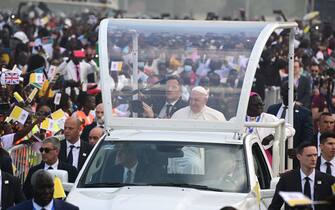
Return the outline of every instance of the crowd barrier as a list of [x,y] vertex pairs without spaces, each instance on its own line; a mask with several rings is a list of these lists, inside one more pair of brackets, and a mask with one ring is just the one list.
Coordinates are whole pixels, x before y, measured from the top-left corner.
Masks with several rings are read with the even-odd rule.
[[34,145],[30,145],[22,144],[23,145],[19,145],[15,146],[9,150],[10,157],[11,157],[13,165],[13,171],[14,175],[18,177],[21,181],[21,183],[23,183],[27,175],[30,168],[31,167],[40,163],[42,156],[41,158],[41,153],[38,151],[34,151],[33,146]]

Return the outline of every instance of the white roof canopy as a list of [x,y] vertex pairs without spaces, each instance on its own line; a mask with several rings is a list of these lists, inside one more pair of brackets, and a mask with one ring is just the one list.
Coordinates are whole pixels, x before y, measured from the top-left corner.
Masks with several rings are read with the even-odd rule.
[[[100,73],[105,114],[106,129],[130,128],[153,129],[223,131],[236,132],[241,130],[244,125],[249,97],[258,63],[267,40],[276,29],[291,29],[289,58],[290,62],[289,68],[292,68],[291,61],[293,57],[293,29],[298,25],[294,23],[241,22],[209,21],[127,19],[105,19],[100,23],[99,41]],[[147,103],[146,96],[154,86],[157,90],[165,89],[161,76],[165,74],[182,76],[186,90],[192,86],[200,84],[207,88],[220,99],[216,104],[218,110],[222,112],[227,120],[222,122],[208,121],[136,118],[134,113],[129,118],[129,107],[123,106],[133,100],[141,99]],[[214,78],[204,79],[211,72],[220,76],[219,81]],[[149,78],[157,78],[162,80],[151,84]],[[187,98],[188,91],[184,91],[183,97]],[[293,91],[290,95],[291,104],[293,100]],[[293,81],[290,77],[290,87],[293,87]],[[164,74],[158,65],[163,65]],[[290,76],[294,72],[290,69]]]

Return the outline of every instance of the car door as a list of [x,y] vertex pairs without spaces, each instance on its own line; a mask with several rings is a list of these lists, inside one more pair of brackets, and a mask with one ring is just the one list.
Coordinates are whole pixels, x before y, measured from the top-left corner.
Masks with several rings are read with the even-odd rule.
[[253,159],[255,174],[257,178],[260,187],[261,197],[261,202],[267,207],[269,206],[272,200],[272,198],[274,194],[274,189],[270,188],[272,177],[271,169],[266,154],[263,149],[259,142],[255,141],[252,145],[251,147]]

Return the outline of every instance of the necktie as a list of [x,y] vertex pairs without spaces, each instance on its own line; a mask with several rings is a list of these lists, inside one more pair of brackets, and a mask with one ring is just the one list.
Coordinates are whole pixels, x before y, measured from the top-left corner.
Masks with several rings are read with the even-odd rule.
[[305,177],[306,182],[305,180],[304,191],[304,195],[305,195],[310,198],[311,198],[311,189],[309,180],[312,180],[308,177]]
[[67,158],[67,162],[72,165],[73,165],[73,149],[75,146],[74,145],[70,145],[70,150]]
[[79,65],[80,64],[76,65],[76,71],[77,81],[80,81],[80,70]]
[[126,183],[131,183],[132,177],[132,171],[130,170],[128,170],[126,176],[125,184]]
[[49,165],[48,170],[53,170],[53,168],[54,167],[50,166]]
[[286,117],[286,111],[288,107],[286,106],[284,106],[283,109],[283,111],[280,118],[283,119],[287,118]]
[[170,114],[172,105],[171,104],[167,104],[166,107],[166,118],[170,118],[171,117]]
[[329,162],[324,163],[327,165],[326,172],[327,174],[332,175],[331,167],[331,163]]
[[46,210],[44,207],[40,210]]

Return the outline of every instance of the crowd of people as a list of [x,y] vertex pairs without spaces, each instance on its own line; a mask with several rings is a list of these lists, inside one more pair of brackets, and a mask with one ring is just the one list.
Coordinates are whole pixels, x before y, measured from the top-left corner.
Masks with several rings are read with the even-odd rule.
[[[68,205],[54,200],[50,196],[44,199],[41,187],[50,194],[50,177],[40,169],[60,169],[68,171],[70,183],[74,181],[94,145],[104,133],[104,112],[102,102],[97,50],[98,28],[101,14],[85,12],[74,17],[62,17],[54,15],[43,3],[39,11],[34,6],[25,13],[15,15],[0,13],[0,60],[1,76],[0,99],[0,132],[1,140],[0,161],[1,171],[0,176],[4,177],[1,187],[9,190],[8,198],[2,197],[1,202],[2,209],[6,209],[25,200],[34,198],[33,202],[19,204],[16,209],[26,209],[28,205],[32,205],[37,209],[41,209],[53,202],[57,205]],[[247,56],[243,55],[230,59],[214,52],[222,52],[228,48],[239,52],[243,49],[251,50],[253,41],[244,36],[227,36],[181,37],[161,36],[139,37],[139,45],[142,50],[139,54],[139,85],[142,89],[137,100],[128,100],[138,91],[132,89],[130,72],[132,67],[131,57],[132,43],[130,37],[117,33],[109,41],[110,74],[114,82],[113,112],[115,116],[179,119],[214,120],[226,121],[232,119],[236,115],[237,105],[235,88],[240,90],[247,64]],[[323,23],[318,30],[312,25],[308,27],[298,20],[299,26],[296,30],[294,72],[295,95],[294,108],[294,125],[286,125],[286,136],[294,136],[294,147],[296,151],[295,168],[301,167],[305,176],[315,173],[315,168],[335,177],[334,117],[335,111],[334,72],[335,64],[335,38],[331,24]],[[246,121],[257,121],[272,122],[282,118],[287,120],[288,90],[287,77],[288,57],[288,32],[284,30],[272,34],[263,51],[250,96]],[[17,174],[8,151],[15,145],[35,143],[39,143],[42,162],[25,171],[23,189],[20,193],[20,181],[12,175]],[[263,110],[266,87],[280,86],[282,102],[271,106],[267,110]],[[261,138],[271,163],[271,144],[274,132],[270,129],[264,130],[248,128],[246,132],[254,133]],[[283,202],[276,194],[271,209],[277,209]],[[306,166],[305,148],[310,156],[313,156],[312,164]],[[163,48],[175,49],[163,56],[156,51]],[[290,190],[282,180],[277,189]],[[326,177],[324,183],[333,183],[332,178]],[[46,182],[35,182],[41,176]],[[60,142],[57,136],[63,136],[64,140]],[[223,95],[220,88],[226,89]],[[158,83],[163,89],[155,87]],[[318,194],[312,190],[312,196]],[[305,193],[311,197],[310,191]],[[296,188],[291,190],[303,191]],[[312,184],[318,183],[312,180]]]

